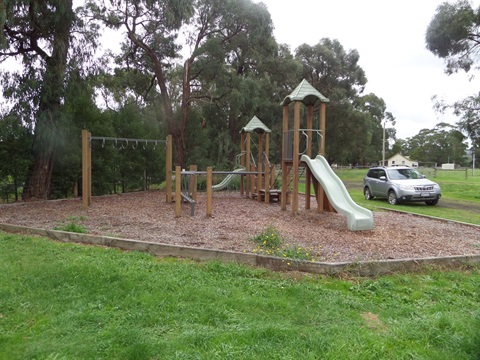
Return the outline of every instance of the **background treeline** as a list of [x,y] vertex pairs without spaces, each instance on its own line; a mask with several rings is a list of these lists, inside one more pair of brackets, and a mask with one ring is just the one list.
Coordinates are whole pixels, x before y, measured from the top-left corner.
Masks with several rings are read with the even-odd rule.
[[[0,39],[1,87],[4,100],[0,110],[0,191],[4,198],[17,200],[20,190],[24,199],[37,199],[67,197],[78,194],[81,175],[81,129],[88,129],[95,136],[147,139],[164,139],[171,133],[174,145],[174,162],[180,165],[197,164],[200,170],[212,165],[219,170],[233,169],[236,155],[240,152],[240,130],[255,115],[271,129],[271,162],[278,163],[281,155],[282,101],[304,78],[330,100],[327,110],[326,151],[330,163],[367,165],[381,161],[384,126],[388,156],[401,152],[423,162],[465,164],[466,139],[472,134],[463,127],[440,124],[434,129],[424,130],[412,139],[396,140],[395,117],[386,110],[386,104],[379,95],[363,93],[368,78],[358,63],[360,55],[356,50],[347,50],[336,40],[322,37],[316,45],[303,44],[293,51],[286,44],[278,44],[272,34],[274,24],[266,7],[248,0],[124,0],[114,1],[90,0],[75,8],[71,0],[17,0],[0,4]],[[165,181],[165,145],[124,144],[96,141],[92,143],[93,189],[94,195],[137,190]],[[114,52],[102,48],[119,42]]]

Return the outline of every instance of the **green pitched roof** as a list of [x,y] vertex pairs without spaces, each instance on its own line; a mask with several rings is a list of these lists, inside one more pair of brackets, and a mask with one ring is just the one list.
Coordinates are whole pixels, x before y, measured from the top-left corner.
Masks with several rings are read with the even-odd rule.
[[294,101],[300,101],[306,105],[313,105],[318,99],[322,102],[330,102],[330,100],[324,96],[311,85],[304,79],[290,95],[286,96],[281,105],[287,105]]
[[264,123],[255,116],[254,116],[245,127],[242,128],[240,132],[253,132],[262,133],[267,132],[265,133],[270,133],[271,131]]

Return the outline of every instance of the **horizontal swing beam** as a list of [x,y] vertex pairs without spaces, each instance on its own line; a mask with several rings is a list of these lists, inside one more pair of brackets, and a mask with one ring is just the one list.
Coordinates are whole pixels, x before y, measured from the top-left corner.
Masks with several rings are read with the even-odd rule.
[[[265,174],[265,172],[245,171],[240,172],[230,171],[213,171],[210,173],[214,174],[218,174],[227,175],[231,174],[236,175],[257,175],[261,174],[261,175]],[[183,171],[182,170],[181,175],[207,175],[208,171]]]
[[95,140],[99,140],[104,142],[107,141],[111,141],[123,143],[128,146],[129,143],[133,143],[136,144],[141,143],[145,144],[150,143],[158,144],[161,143],[165,143],[165,145],[168,141],[163,139],[163,140],[142,139],[128,138],[105,137],[97,136],[91,136],[89,139],[91,144],[91,141]]

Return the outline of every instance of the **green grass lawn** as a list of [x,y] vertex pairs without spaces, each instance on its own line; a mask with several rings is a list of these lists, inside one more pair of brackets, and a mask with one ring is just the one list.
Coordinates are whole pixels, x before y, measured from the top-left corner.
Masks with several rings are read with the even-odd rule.
[[[475,175],[472,175],[471,170],[466,171],[447,171],[428,169],[420,169],[420,171],[433,181],[437,182],[441,186],[442,192],[442,198],[436,206],[427,206],[423,203],[409,203],[398,205],[391,205],[384,199],[375,199],[371,201],[365,200],[361,188],[367,169],[343,169],[334,171],[346,185],[353,200],[361,206],[377,211],[379,207],[409,212],[424,215],[433,216],[446,219],[480,225],[480,170],[477,170]],[[453,209],[442,205],[442,201],[453,201],[460,205],[460,209]],[[356,184],[359,189],[354,189],[347,184]],[[300,184],[299,191],[304,192],[304,184]],[[461,205],[465,205],[465,209],[461,209]]]
[[293,273],[278,273],[239,265],[171,259],[158,259],[148,254],[72,244],[57,243],[46,239],[0,233],[0,359],[17,359],[478,359],[480,355],[480,268],[467,268],[457,271],[425,270],[417,274],[402,274],[369,279],[347,278],[343,279]]

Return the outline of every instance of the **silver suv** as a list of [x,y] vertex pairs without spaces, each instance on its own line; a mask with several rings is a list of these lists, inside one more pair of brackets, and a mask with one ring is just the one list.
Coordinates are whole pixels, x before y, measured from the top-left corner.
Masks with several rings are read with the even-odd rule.
[[370,168],[364,180],[364,195],[367,200],[371,200],[375,197],[384,198],[388,199],[390,204],[395,205],[404,202],[416,202],[423,201],[428,205],[436,205],[441,197],[441,190],[438,184],[427,179],[415,169],[406,166],[390,167],[381,167],[376,167]]

